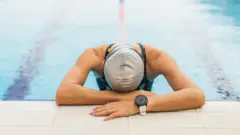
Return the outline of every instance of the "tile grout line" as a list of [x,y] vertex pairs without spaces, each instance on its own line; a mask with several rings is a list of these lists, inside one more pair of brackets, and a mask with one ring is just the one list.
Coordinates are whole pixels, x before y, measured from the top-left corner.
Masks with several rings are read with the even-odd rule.
[[57,106],[58,108],[56,113],[53,119],[51,126],[53,126],[55,122],[57,117],[60,112],[61,107],[59,106]]
[[195,111],[197,114],[197,115],[200,119],[202,127],[205,131],[206,133],[206,127],[203,121],[202,115],[201,117],[199,110],[198,112],[196,108]]
[[131,135],[131,130],[130,127],[131,129],[130,125],[130,121],[131,117],[129,115],[127,119],[128,121],[128,135]]

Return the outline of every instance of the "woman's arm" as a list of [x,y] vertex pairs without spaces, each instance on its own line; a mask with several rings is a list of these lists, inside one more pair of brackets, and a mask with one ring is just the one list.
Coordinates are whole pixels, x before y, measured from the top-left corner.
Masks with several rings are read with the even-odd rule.
[[104,104],[109,102],[118,101],[120,100],[119,94],[112,91],[99,91],[93,90],[89,88],[84,87],[80,85],[71,83],[67,83],[69,84],[62,84],[59,88],[56,95],[56,104],[61,105],[91,105]]
[[150,59],[152,59],[151,70],[152,68],[155,72],[163,74],[166,79],[175,92],[169,93],[164,95],[160,95],[152,97],[149,97],[149,103],[147,109],[147,111],[172,111],[190,109],[198,108],[204,105],[205,103],[205,97],[203,91],[189,78],[182,72],[173,58],[166,53],[164,52],[160,52],[159,50],[155,49],[154,49]]
[[112,91],[99,91],[90,89],[83,86],[86,79],[90,71],[95,67],[101,65],[102,60],[101,59],[93,48],[91,48],[84,51],[84,52],[79,58],[76,63],[63,79],[57,91],[56,96],[56,101],[55,99],[56,104],[61,105],[87,105],[104,104],[110,102],[122,100],[133,99],[137,95],[142,94],[150,96],[150,95],[154,95],[153,93],[149,92],[140,91],[136,91],[128,93],[119,93]]
[[186,89],[181,89],[180,91],[169,93],[168,94],[155,96],[149,97],[149,102],[147,107],[147,111],[150,112],[156,112],[173,111],[177,111],[181,110],[194,109],[199,108],[205,104],[205,99],[204,95],[201,91],[191,88],[184,88]]
[[76,63],[67,74],[62,81],[57,91],[56,96],[56,101],[55,99],[56,104],[61,105],[69,105],[96,104],[103,104],[105,103],[119,100],[117,95],[118,94],[110,91],[97,91],[87,88],[83,86],[89,73],[91,70],[93,68],[100,65],[101,59],[97,54],[95,49],[94,48],[90,48],[86,50],[85,50],[81,56],[78,59]]

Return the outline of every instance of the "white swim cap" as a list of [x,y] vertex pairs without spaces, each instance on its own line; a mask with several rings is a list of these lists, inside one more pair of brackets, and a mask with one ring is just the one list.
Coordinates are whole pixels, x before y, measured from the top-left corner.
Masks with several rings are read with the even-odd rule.
[[104,65],[104,74],[107,82],[112,89],[113,90],[121,92],[129,92],[137,89],[138,85],[140,84],[142,79],[144,75],[144,64],[143,60],[141,56],[132,45],[116,45],[110,52],[107,56]]

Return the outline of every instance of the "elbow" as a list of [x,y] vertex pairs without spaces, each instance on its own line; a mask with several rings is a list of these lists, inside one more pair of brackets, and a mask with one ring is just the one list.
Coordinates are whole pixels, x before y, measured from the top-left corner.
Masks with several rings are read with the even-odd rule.
[[56,105],[63,105],[64,103],[64,94],[63,93],[64,89],[60,89],[60,87],[57,91],[55,98],[55,101]]
[[61,98],[57,95],[56,94],[55,100],[55,104],[59,106],[63,104]]
[[69,104],[67,102],[68,96],[70,93],[68,92],[71,92],[67,90],[70,89],[65,85],[61,85],[57,90],[55,98],[55,101],[56,105],[60,105]]
[[199,89],[199,90],[194,91],[193,98],[194,96],[194,100],[196,107],[197,108],[201,108],[204,104],[205,106],[206,98],[205,100],[205,95],[203,91]]
[[78,89],[76,85],[72,84],[61,84],[56,93],[55,99],[55,103],[58,105],[80,105],[84,103],[85,103],[86,99],[86,97],[84,93],[81,89]]

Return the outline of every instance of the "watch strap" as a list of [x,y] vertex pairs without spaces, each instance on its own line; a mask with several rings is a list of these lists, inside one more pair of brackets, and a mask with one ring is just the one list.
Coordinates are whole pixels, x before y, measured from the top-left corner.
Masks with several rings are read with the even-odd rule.
[[145,114],[146,116],[146,106],[141,106],[139,107],[140,115],[144,116]]

